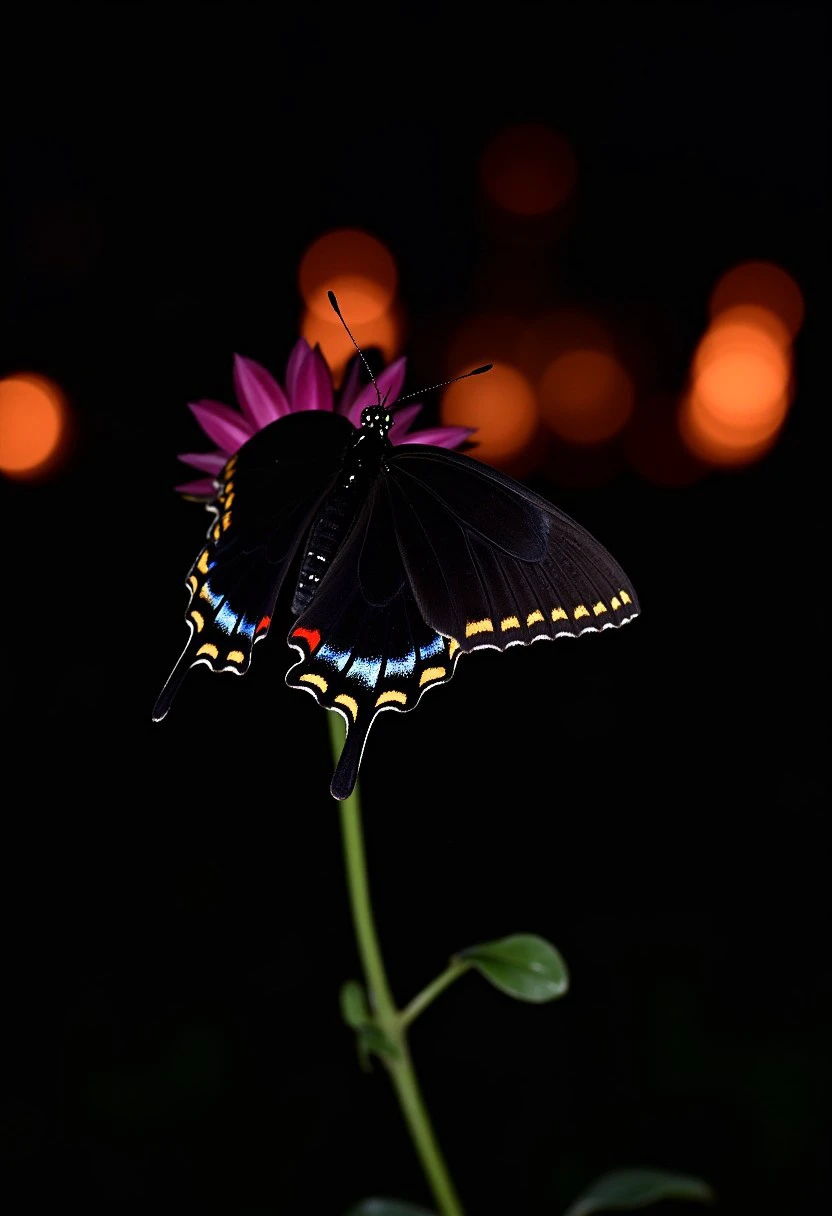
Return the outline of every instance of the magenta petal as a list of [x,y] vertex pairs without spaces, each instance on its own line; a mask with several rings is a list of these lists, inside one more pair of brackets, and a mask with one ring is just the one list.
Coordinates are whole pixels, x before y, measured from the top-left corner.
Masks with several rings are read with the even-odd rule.
[[441,426],[407,434],[403,443],[411,443],[428,444],[448,448],[456,448],[473,434],[477,428],[455,427],[444,427]]
[[206,453],[185,453],[177,456],[178,460],[195,468],[213,474],[219,473],[228,459],[228,454],[220,452],[210,452]]
[[233,378],[236,395],[244,416],[250,424],[253,431],[259,430],[278,418],[290,413],[289,403],[282,389],[271,374],[257,362],[235,353],[233,371]]
[[221,448],[230,453],[236,451],[253,434],[253,429],[241,414],[218,402],[204,400],[189,406],[204,432]]
[[333,390],[330,369],[317,344],[301,364],[295,381],[292,399],[295,410],[333,410]]
[[298,405],[296,399],[296,388],[299,375],[308,357],[311,353],[311,348],[305,338],[300,338],[295,344],[290,354],[287,364],[285,384],[291,411],[304,407]]
[[[401,357],[386,368],[376,377],[376,382],[383,401],[386,396],[388,405],[392,406],[399,394],[404,383],[406,368],[406,357]],[[347,412],[347,416],[356,426],[360,424],[361,412],[363,408],[377,404],[379,399],[375,386],[371,383],[364,386],[352,402]]]
[[393,425],[389,433],[390,441],[395,444],[403,442],[404,438],[410,427],[423,408],[421,404],[415,404],[393,412]]
[[174,488],[177,492],[201,498],[212,499],[216,494],[216,485],[212,479],[202,479],[176,485]]

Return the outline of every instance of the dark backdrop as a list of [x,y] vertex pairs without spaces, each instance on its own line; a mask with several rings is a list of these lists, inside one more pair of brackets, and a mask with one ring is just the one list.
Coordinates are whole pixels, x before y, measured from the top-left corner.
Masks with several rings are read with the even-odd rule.
[[430,1202],[384,1075],[362,1075],[336,1003],[339,984],[356,973],[323,711],[282,684],[288,655],[275,629],[245,681],[193,674],[166,722],[153,726],[149,710],[184,640],[182,580],[204,533],[205,516],[170,491],[183,474],[175,453],[203,445],[185,402],[202,396],[232,401],[231,356],[238,350],[281,372],[298,327],[297,264],[308,243],[330,227],[364,226],[393,250],[410,319],[409,387],[443,376],[441,330],[482,306],[476,167],[487,138],[507,121],[550,121],[576,149],[582,194],[558,261],[561,291],[624,313],[653,356],[655,389],[676,392],[705,321],[708,290],[725,267],[752,256],[781,263],[802,286],[807,315],[796,345],[797,396],[779,444],[759,463],[669,490],[623,467],[591,486],[539,472],[529,480],[603,538],[633,577],[644,616],[622,633],[465,660],[453,684],[409,716],[381,715],[361,770],[371,875],[393,988],[404,1001],[464,945],[521,930],[553,939],[571,966],[572,992],[552,1006],[521,1006],[469,975],[415,1026],[412,1045],[436,1126],[469,1211],[477,1216],[557,1214],[591,1177],[618,1165],[657,1164],[706,1177],[725,1213],[806,1211],[819,1197],[829,1079],[825,731],[826,530],[821,528],[827,456],[828,32],[820,5],[524,7],[485,10],[308,10],[302,15],[253,7],[121,5],[3,19],[0,374],[37,369],[66,389],[78,423],[73,457],[49,483],[1,483],[3,531],[3,1187],[15,1216],[71,1204],[92,1212],[340,1213],[365,1194]]

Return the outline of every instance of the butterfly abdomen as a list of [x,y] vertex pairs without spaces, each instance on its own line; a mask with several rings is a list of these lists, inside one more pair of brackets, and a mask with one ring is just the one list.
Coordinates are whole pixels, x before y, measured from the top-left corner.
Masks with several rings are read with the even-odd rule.
[[311,529],[305,546],[292,604],[292,613],[298,617],[311,603],[323,578],[355,519],[359,507],[363,504],[368,490],[379,470],[385,450],[389,445],[386,437],[391,418],[382,410],[365,410],[361,429],[356,432],[346,452],[339,484],[325,501]]
[[326,501],[309,534],[302,559],[292,605],[292,613],[298,616],[308,607],[354,519],[358,503],[356,494],[350,489],[342,488],[335,491]]

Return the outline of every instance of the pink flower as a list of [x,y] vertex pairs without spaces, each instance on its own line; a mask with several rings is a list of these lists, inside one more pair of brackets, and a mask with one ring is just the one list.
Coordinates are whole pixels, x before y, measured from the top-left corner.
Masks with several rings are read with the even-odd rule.
[[[334,393],[330,369],[318,346],[312,347],[301,337],[289,355],[283,388],[259,363],[240,355],[234,355],[233,381],[240,409],[205,399],[189,405],[201,428],[217,447],[209,452],[180,454],[177,459],[210,476],[175,486],[177,490],[188,497],[212,499],[216,490],[214,479],[231,455],[259,430],[287,414],[307,410],[325,410],[342,414],[358,427],[363,407],[377,403],[374,384],[361,381],[362,362],[355,356],[339,394]],[[395,420],[389,436],[394,444],[419,443],[455,449],[473,433],[472,428],[436,426],[419,431],[410,430],[423,407],[418,403],[395,409],[395,403],[404,383],[407,360],[402,356],[375,377],[381,394],[389,403]]]

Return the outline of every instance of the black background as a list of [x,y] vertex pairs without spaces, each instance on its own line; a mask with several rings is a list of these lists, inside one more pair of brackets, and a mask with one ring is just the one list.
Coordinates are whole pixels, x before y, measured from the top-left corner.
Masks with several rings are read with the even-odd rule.
[[821,527],[827,444],[828,31],[819,5],[510,7],[505,10],[309,10],[303,18],[253,7],[119,5],[3,22],[0,374],[37,369],[65,388],[78,423],[71,460],[47,483],[0,483],[3,530],[3,1186],[10,1214],[55,1210],[338,1214],[370,1193],[431,1202],[382,1069],[364,1076],[338,1012],[338,986],[359,971],[348,917],[325,715],[283,686],[287,655],[275,629],[245,681],[190,676],[168,720],[152,725],[149,710],[184,640],[182,580],[204,534],[205,515],[170,491],[183,474],[175,453],[202,446],[187,400],[233,400],[231,361],[236,350],[281,373],[298,328],[297,264],[309,243],[330,227],[366,227],[394,252],[410,326],[408,388],[443,377],[443,331],[486,304],[522,312],[522,282],[494,302],[481,272],[489,251],[478,203],[478,161],[487,139],[508,121],[545,120],[571,141],[581,176],[573,217],[541,280],[553,296],[623,315],[652,357],[651,391],[679,391],[719,273],[746,257],[777,261],[801,284],[807,315],[796,345],[797,396],[778,446],[759,463],[674,489],[654,486],[622,463],[589,485],[569,478],[569,451],[529,480],[598,534],[633,577],[644,616],[623,632],[463,661],[454,684],[409,716],[381,715],[367,748],[361,782],[372,886],[393,989],[403,1002],[438,972],[454,949],[514,931],[537,932],[557,943],[569,963],[573,987],[564,1001],[538,1007],[516,1003],[468,975],[413,1028],[412,1046],[435,1125],[468,1211],[476,1216],[556,1214],[597,1173],[647,1163],[701,1175],[715,1187],[724,1213],[807,1211],[819,1198],[829,1082],[825,731],[826,530]]

